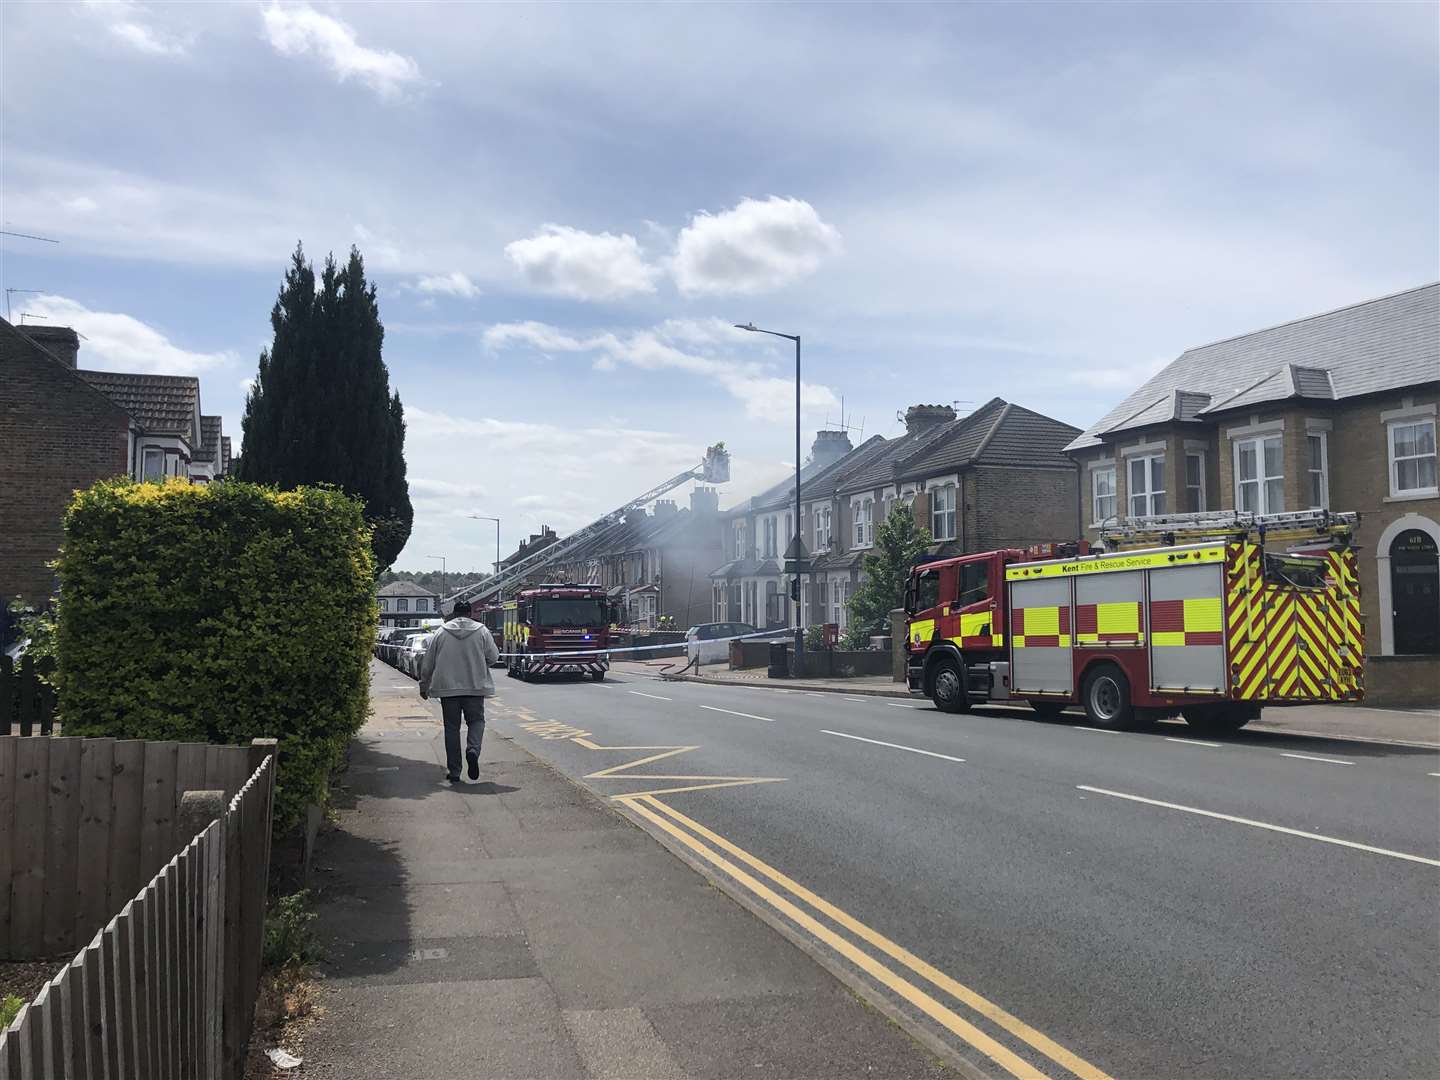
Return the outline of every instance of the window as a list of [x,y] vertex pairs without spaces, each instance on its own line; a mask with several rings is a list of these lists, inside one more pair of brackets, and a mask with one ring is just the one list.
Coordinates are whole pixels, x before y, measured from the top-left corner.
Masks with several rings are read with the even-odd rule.
[[1093,523],[1102,524],[1115,517],[1116,511],[1116,471],[1113,465],[1106,468],[1098,468],[1091,471]]
[[843,595],[843,586],[841,581],[837,580],[831,583],[831,615],[828,621],[840,625],[842,616],[841,612]]
[[1185,454],[1185,511],[1193,514],[1206,510],[1205,472],[1206,460],[1204,451],[1192,451]]
[[874,541],[874,533],[872,519],[874,502],[868,498],[855,505],[854,532],[854,546],[858,548],[872,546]]
[[422,597],[416,597],[415,612],[425,612],[429,611],[429,599]]
[[1277,434],[1235,441],[1236,506],[1238,510],[1264,514],[1279,513],[1285,510],[1283,483],[1282,444],[1281,436]]
[[396,600],[396,611],[408,613],[409,609],[409,601],[405,598],[400,598]]
[[831,509],[828,505],[822,508],[817,508],[815,512],[815,549],[819,551],[828,549],[830,545]]
[[913,613],[928,611],[939,604],[939,595],[940,577],[938,569],[927,569],[922,571],[914,581],[914,591],[908,597],[912,606],[909,610]]
[[958,593],[956,604],[963,608],[987,600],[990,594],[989,585],[989,565],[987,559],[974,562],[961,564],[958,569]]
[[379,600],[379,608],[381,612],[389,612],[390,608],[388,599],[382,597]]
[[1307,435],[1308,506],[1313,509],[1328,509],[1328,440],[1324,433]]
[[1390,424],[1389,429],[1390,479],[1392,495],[1437,494],[1437,462],[1436,421],[1431,419]]
[[956,486],[948,484],[931,490],[931,530],[934,540],[955,540],[956,512]]
[[1129,513],[1132,518],[1166,514],[1164,471],[1165,458],[1163,454],[1134,456],[1128,461],[1129,495]]
[[764,558],[773,558],[776,554],[776,544],[778,523],[775,517],[771,516],[764,519]]
[[746,546],[746,526],[744,522],[739,522],[736,527],[735,538],[735,558],[740,559],[747,557]]
[[146,447],[143,452],[143,460],[141,477],[143,481],[159,481],[164,478],[166,466],[164,451],[160,449]]

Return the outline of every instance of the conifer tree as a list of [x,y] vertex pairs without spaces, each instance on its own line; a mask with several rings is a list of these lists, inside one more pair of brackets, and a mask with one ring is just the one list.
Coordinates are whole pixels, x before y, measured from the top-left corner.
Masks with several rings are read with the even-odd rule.
[[399,396],[390,390],[382,351],[384,334],[373,284],[366,283],[362,255],[353,247],[343,268],[328,256],[319,279],[298,244],[271,315],[273,342],[260,356],[257,376],[247,397],[242,426],[244,439],[238,478],[292,489],[303,484],[330,483],[366,501],[365,519],[373,528],[377,568],[392,565],[409,536],[413,519],[404,460],[404,411]]
[[874,550],[863,558],[861,567],[866,579],[847,603],[849,618],[846,646],[852,648],[865,647],[870,635],[888,630],[889,613],[903,604],[906,585],[915,558],[924,553],[932,541],[930,533],[916,523],[911,507],[897,504],[876,530]]

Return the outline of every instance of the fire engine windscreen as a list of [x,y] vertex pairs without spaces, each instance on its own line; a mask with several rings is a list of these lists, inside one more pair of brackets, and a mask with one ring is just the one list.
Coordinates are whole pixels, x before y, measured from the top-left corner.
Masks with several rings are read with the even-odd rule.
[[607,622],[604,604],[600,600],[555,598],[538,600],[535,604],[535,624],[542,627],[572,628],[604,626]]

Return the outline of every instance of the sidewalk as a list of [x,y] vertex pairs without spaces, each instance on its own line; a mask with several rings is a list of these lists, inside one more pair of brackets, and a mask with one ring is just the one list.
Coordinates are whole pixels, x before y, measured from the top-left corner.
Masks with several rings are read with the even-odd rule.
[[[1290,735],[1408,743],[1440,747],[1440,711],[1381,709],[1340,705],[1265,708],[1261,720],[1248,724],[1245,730],[1266,731]],[[839,679],[769,679],[765,668],[732,671],[722,665],[707,665],[699,676],[691,672],[674,677],[704,684],[895,698],[913,700],[904,685],[882,675]],[[657,677],[669,663],[677,673],[682,665],[673,661],[617,661],[615,672]],[[982,707],[1006,710],[1013,707],[997,704]],[[1016,706],[1020,716],[1028,714],[1028,706]]]
[[626,819],[513,743],[487,730],[480,785],[444,784],[438,707],[420,701],[410,680],[376,663],[372,668],[373,716],[354,744],[337,826],[324,835],[316,862],[319,920],[328,948],[322,995],[326,1016],[305,1042],[302,1076],[336,1078],[476,1078],[935,1077],[952,1075],[879,1013],[864,1006],[805,953],[737,905]]

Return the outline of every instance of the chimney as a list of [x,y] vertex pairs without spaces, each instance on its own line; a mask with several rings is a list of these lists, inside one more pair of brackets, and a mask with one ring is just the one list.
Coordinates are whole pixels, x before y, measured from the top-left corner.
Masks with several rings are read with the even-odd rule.
[[851,451],[853,447],[847,432],[843,430],[818,430],[812,449],[811,459],[816,471],[821,471]]
[[918,435],[928,431],[939,425],[953,421],[956,417],[953,407],[948,405],[936,405],[916,404],[907,409],[905,416],[907,435]]
[[712,487],[696,486],[691,493],[690,506],[693,514],[700,516],[718,513],[718,490]]
[[67,326],[15,325],[15,329],[41,347],[45,349],[72,369],[77,368],[77,362],[79,339],[76,331]]
[[673,515],[678,512],[677,504],[672,500],[666,499],[656,500],[653,509],[653,516],[657,518]]
[[647,519],[647,513],[643,507],[637,507],[626,511],[625,520],[627,524],[633,524]]

